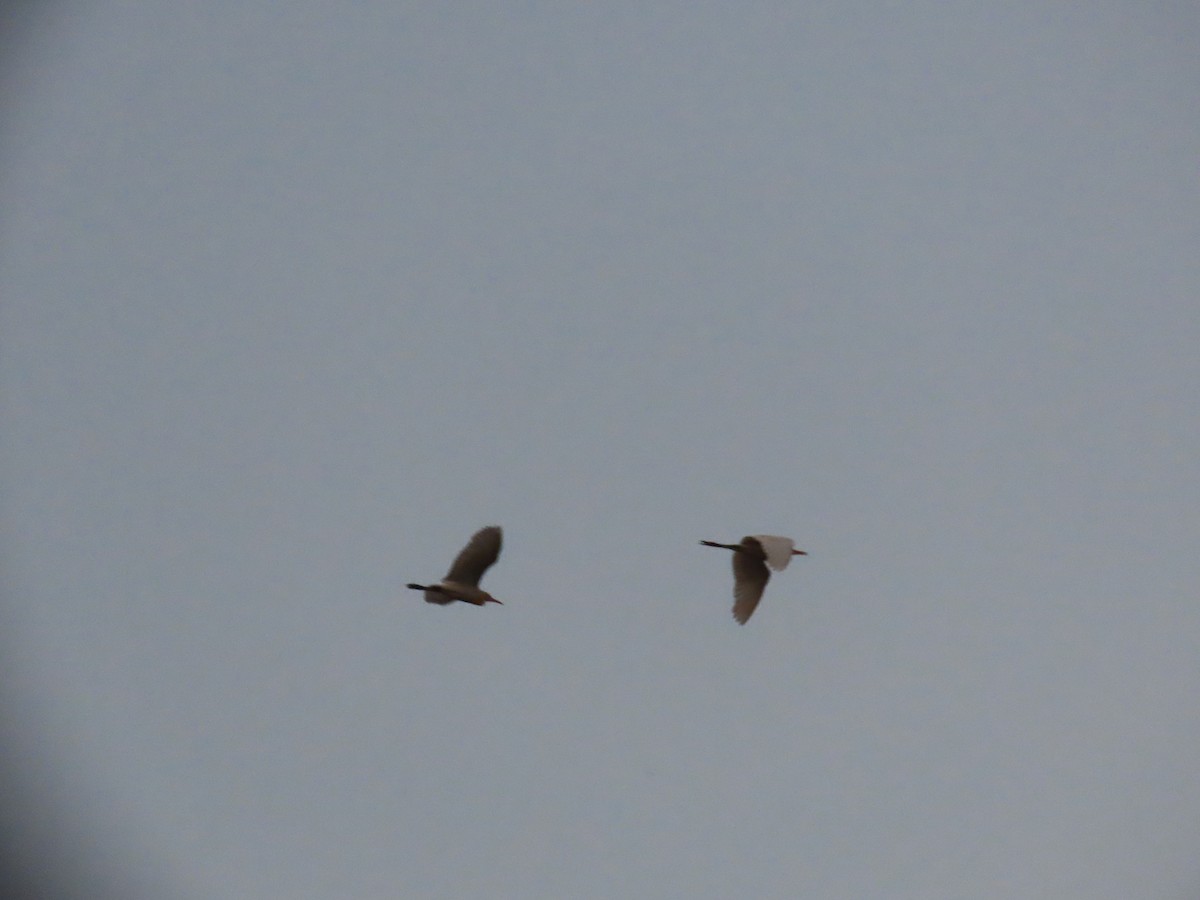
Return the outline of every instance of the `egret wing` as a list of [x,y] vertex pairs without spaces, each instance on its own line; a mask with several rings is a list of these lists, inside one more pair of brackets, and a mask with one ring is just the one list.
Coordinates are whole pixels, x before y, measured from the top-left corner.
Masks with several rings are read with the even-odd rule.
[[732,561],[734,576],[734,596],[733,617],[741,624],[745,624],[758,605],[770,576],[770,572],[762,560],[743,552],[734,552]]
[[791,560],[794,547],[794,540],[785,537],[768,535],[756,535],[754,537],[762,548],[767,564],[776,571],[781,571],[787,567]]
[[497,559],[500,553],[502,544],[502,532],[499,526],[488,526],[478,531],[471,539],[454,561],[444,580],[473,586],[477,586],[484,573]]

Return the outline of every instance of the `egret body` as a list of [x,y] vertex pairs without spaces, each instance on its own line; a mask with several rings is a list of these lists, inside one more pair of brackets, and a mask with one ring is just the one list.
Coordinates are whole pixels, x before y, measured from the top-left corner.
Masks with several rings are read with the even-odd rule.
[[756,609],[770,576],[769,567],[777,571],[784,570],[795,555],[807,555],[805,551],[795,549],[793,541],[789,538],[769,535],[744,536],[739,544],[726,544],[709,541],[699,541],[702,545],[733,550],[732,564],[734,576],[734,594],[733,617],[740,624],[745,624]]
[[498,526],[489,526],[479,530],[457,556],[444,579],[439,583],[427,585],[408,583],[407,588],[424,592],[426,602],[445,605],[457,600],[479,606],[490,603],[502,603],[478,586],[483,574],[496,562],[502,547],[502,529]]

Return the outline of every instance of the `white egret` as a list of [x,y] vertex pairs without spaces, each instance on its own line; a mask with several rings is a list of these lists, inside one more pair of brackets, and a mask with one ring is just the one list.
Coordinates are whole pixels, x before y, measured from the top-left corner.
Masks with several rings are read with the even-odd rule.
[[768,565],[777,572],[785,569],[794,555],[807,555],[805,551],[795,549],[793,541],[789,538],[769,535],[744,536],[739,544],[725,544],[709,541],[699,541],[702,545],[733,550],[732,564],[734,576],[734,595],[733,616],[739,624],[745,624],[756,609],[770,576]]
[[498,526],[489,526],[479,530],[457,556],[444,579],[437,584],[425,585],[410,583],[406,586],[411,589],[424,591],[426,602],[445,605],[457,600],[481,606],[489,602],[502,603],[477,586],[483,575],[496,561],[500,553],[502,544],[502,529]]

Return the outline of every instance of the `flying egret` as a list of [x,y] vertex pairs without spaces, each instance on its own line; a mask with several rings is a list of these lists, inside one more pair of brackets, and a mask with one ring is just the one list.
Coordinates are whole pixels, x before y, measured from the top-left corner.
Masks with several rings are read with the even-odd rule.
[[426,602],[445,605],[457,600],[481,606],[489,602],[502,603],[477,586],[487,569],[495,563],[500,553],[502,544],[502,529],[498,526],[489,526],[479,530],[457,556],[444,579],[437,584],[425,585],[410,583],[406,585],[410,589],[424,591]]
[[701,545],[723,548],[734,551],[732,561],[734,576],[734,595],[733,616],[739,624],[745,624],[756,609],[770,576],[768,565],[777,572],[785,569],[794,555],[807,555],[805,551],[794,549],[794,543],[790,538],[767,535],[744,536],[740,543],[735,545],[700,540]]

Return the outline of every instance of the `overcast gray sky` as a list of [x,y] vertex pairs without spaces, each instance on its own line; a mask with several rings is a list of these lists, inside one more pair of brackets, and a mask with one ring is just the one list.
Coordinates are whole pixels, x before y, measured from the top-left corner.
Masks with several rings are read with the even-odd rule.
[[[0,495],[4,561],[3,653],[10,850],[88,897],[377,898],[1196,898],[1200,892],[1200,16],[1192,2],[918,3],[45,3],[7,41],[0,126]],[[696,544],[751,533],[787,534],[810,553],[775,578],[747,626],[732,622],[729,554]],[[403,583],[438,579],[473,530],[500,523],[507,544],[483,584],[506,605],[431,607]]]

